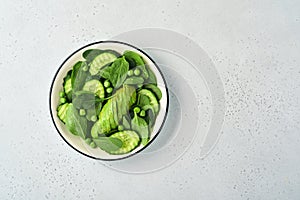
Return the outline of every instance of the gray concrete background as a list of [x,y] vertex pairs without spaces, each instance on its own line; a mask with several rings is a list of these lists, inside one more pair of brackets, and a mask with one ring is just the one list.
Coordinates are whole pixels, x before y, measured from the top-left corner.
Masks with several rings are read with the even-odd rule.
[[[224,199],[228,200],[239,199],[300,199],[300,136],[299,132],[300,116],[300,1],[294,0],[278,1],[272,0],[254,1],[222,0],[201,1],[191,0],[183,1],[159,0],[139,1],[135,0],[127,1],[79,1],[63,0],[43,1],[1,0],[0,12],[0,135],[0,199],[135,199],[203,199],[207,200]],[[215,149],[202,161],[196,153],[196,142],[183,157],[170,167],[154,173],[141,175],[124,174],[112,170],[95,161],[80,155],[63,142],[52,125],[48,108],[49,88],[56,69],[69,54],[79,47],[91,42],[110,38],[123,32],[146,27],[157,27],[170,29],[186,35],[199,43],[212,59],[224,83],[227,110],[222,135]]]

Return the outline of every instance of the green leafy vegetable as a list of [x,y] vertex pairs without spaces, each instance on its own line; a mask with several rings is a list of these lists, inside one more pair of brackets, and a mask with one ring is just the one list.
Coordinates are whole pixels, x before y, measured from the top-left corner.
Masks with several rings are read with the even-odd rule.
[[118,154],[118,155],[127,153],[131,151],[137,147],[140,141],[140,139],[138,135],[135,131],[129,130],[125,130],[127,131],[123,131],[117,132],[111,135],[109,138],[114,138],[118,139],[122,141],[122,147],[116,150],[107,151],[108,153],[113,154]]
[[145,65],[145,63],[141,56],[137,53],[133,51],[125,51],[124,55],[126,59],[127,60],[132,63],[134,63],[134,65],[137,69],[141,70],[143,78],[146,79],[148,79],[149,75]]
[[144,80],[142,77],[138,77],[134,76],[136,77],[128,77],[124,82],[124,84],[130,85],[134,85],[143,84]]
[[142,118],[137,115],[137,113],[134,113],[134,117],[131,122],[131,126],[133,130],[134,130],[140,135],[141,139],[141,141],[142,145],[146,145],[148,143],[149,139],[149,130],[147,122]]
[[85,83],[86,77],[87,79],[88,74],[83,68],[87,66],[86,62],[78,61],[73,67],[72,75],[71,76],[71,80],[73,91],[74,92],[81,90],[83,86]]
[[105,68],[100,72],[100,75],[105,78],[109,80],[115,88],[119,88],[123,83],[126,78],[127,72],[129,69],[129,65],[127,61],[126,61],[124,57],[123,57],[116,59],[112,64],[112,65]]
[[99,120],[97,121],[92,129],[92,135],[95,139],[100,134],[109,134],[111,130],[115,129],[119,123],[120,119],[121,121],[123,116],[127,114],[131,105],[136,102],[136,95],[135,88],[128,86],[124,86],[124,87],[117,90],[114,96],[110,99],[107,102],[103,107],[99,115]]
[[131,126],[126,116],[123,116],[122,122],[124,129],[130,129],[131,127]]
[[73,105],[74,104],[69,104],[68,109],[66,115],[66,126],[70,132],[74,134],[74,135],[78,135],[82,138],[84,139],[86,138],[87,130],[87,119],[86,121],[85,117],[81,117],[76,109]]
[[103,50],[97,49],[88,49],[90,50],[86,50],[82,55],[86,60],[89,64],[96,56],[97,56],[104,52]]
[[103,150],[109,153],[110,152],[118,151],[121,147],[122,147],[123,143],[120,139],[111,137],[101,137],[97,138],[94,138],[93,140],[97,146],[101,148]]
[[78,109],[82,108],[84,109],[88,109],[92,107],[95,107],[96,102],[99,102],[104,101],[99,98],[95,96],[93,92],[85,91],[79,91],[74,94],[75,97],[73,99],[73,105]]
[[146,83],[151,84],[157,85],[157,81],[156,77],[154,73],[147,64],[147,69],[149,76],[149,77],[146,81]]

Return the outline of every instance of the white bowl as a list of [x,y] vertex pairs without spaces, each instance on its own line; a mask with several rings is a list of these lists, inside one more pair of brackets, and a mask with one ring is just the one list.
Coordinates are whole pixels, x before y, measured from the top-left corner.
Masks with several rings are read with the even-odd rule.
[[[50,93],[50,111],[53,122],[58,132],[65,142],[71,146],[72,148],[86,156],[96,159],[105,160],[117,160],[129,157],[140,152],[148,146],[154,140],[161,130],[163,125],[165,121],[168,110],[168,106],[169,102],[168,92],[165,80],[161,72],[156,64],[146,53],[139,49],[129,44],[123,42],[115,41],[102,41],[89,44],[79,49],[70,55],[62,64],[57,71],[55,75],[51,86]],[[157,80],[157,84],[162,92],[162,97],[160,101],[160,110],[157,116],[155,124],[148,143],[146,146],[139,146],[135,149],[127,154],[121,155],[111,155],[107,153],[99,148],[94,149],[85,143],[83,139],[78,136],[76,136],[69,132],[65,125],[61,122],[57,116],[57,107],[59,103],[59,92],[63,90],[63,79],[76,62],[80,60],[84,60],[82,53],[89,49],[111,49],[116,51],[122,54],[126,50],[130,50],[139,53],[152,70],[156,76]]]

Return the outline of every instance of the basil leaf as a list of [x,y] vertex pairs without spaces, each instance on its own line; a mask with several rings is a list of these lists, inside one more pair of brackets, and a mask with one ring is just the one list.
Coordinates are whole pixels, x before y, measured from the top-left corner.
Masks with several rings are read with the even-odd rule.
[[75,135],[79,135],[80,137],[84,139],[86,138],[87,128],[87,120],[79,115],[77,110],[76,109],[73,105],[74,104],[69,104],[68,109],[66,115],[66,126],[69,131]]
[[98,147],[107,152],[109,152],[116,151],[122,147],[123,143],[120,139],[116,138],[104,137],[100,137],[98,138],[94,138],[93,140]]
[[100,75],[105,78],[109,80],[115,88],[119,88],[123,83],[126,78],[127,72],[129,69],[129,63],[124,59],[126,58],[122,57],[117,59],[112,63],[112,65],[105,68],[101,71],[100,70]]

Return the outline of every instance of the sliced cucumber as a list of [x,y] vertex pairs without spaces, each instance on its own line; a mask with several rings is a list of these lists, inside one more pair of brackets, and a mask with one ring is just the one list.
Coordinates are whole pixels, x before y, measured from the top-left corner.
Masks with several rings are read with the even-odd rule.
[[[150,102],[149,103],[153,109],[156,115],[158,113],[159,109],[159,102],[156,97],[150,90],[146,89],[143,89],[139,91],[138,94],[139,95],[143,96],[143,95],[149,98]],[[147,110],[143,108],[146,106],[148,105],[143,105],[142,109]]]
[[161,91],[156,85],[152,84],[147,84],[143,86],[144,88],[149,90],[153,92],[159,101],[162,97],[162,93]]
[[126,130],[128,131],[125,131],[117,132],[111,135],[110,138],[116,138],[122,141],[122,147],[114,151],[113,151],[107,152],[111,154],[116,154],[120,155],[121,154],[125,154],[131,151],[137,147],[140,141],[139,135],[134,131]]
[[71,78],[67,79],[66,79],[64,83],[64,91],[67,96],[69,100],[71,100],[71,96],[72,88]]
[[89,71],[91,74],[92,75],[96,75],[99,71],[101,68],[117,59],[117,56],[115,54],[108,52],[104,52],[94,58],[90,65],[90,67]]
[[70,103],[64,103],[66,104],[60,105],[57,109],[57,114],[60,120],[65,123],[66,118],[66,114],[69,104]]
[[102,83],[100,81],[93,79],[85,83],[84,87],[83,85],[83,89],[84,91],[88,91],[92,92],[100,98],[104,98],[105,96],[105,90]]

